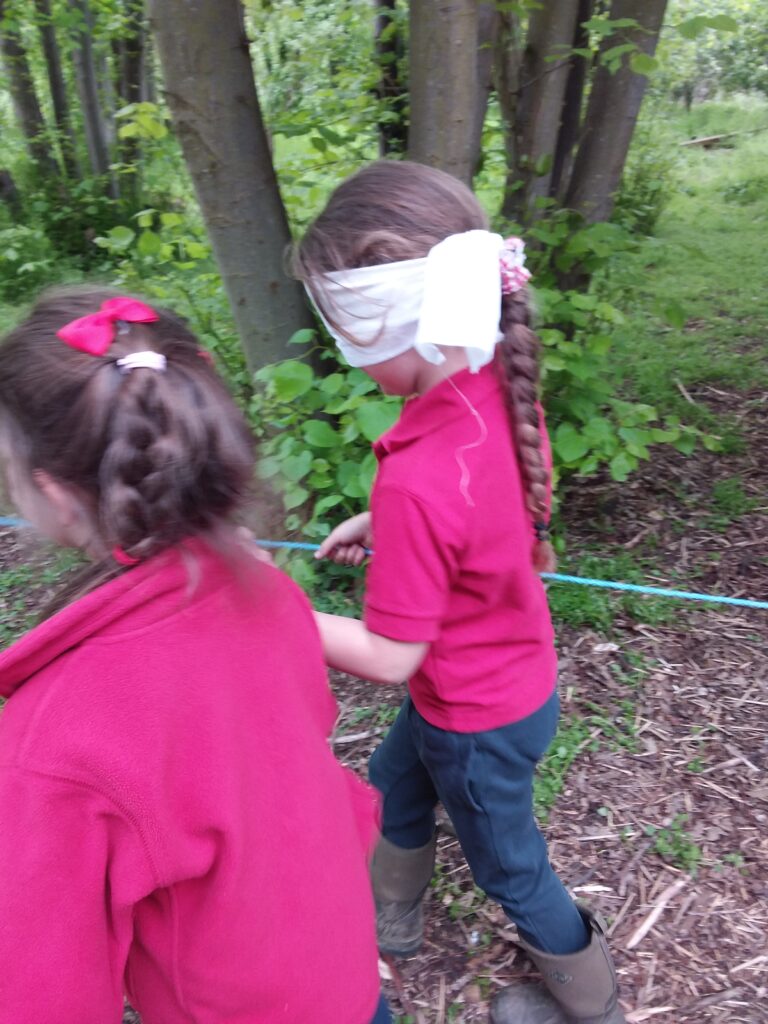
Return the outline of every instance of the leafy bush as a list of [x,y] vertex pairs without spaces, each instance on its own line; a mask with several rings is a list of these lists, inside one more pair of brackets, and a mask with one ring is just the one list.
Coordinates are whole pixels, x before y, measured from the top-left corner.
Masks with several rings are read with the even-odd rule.
[[[334,523],[365,508],[376,468],[371,443],[393,424],[399,415],[400,399],[372,394],[378,390],[376,384],[360,370],[339,367],[325,376],[319,375],[306,363],[294,359],[262,368],[256,375],[257,390],[250,407],[251,420],[257,433],[263,440],[259,472],[262,478],[274,481],[279,488],[286,513],[285,527],[289,532],[301,530],[308,538],[323,538]],[[306,340],[306,332],[300,332],[293,340],[300,343]],[[324,358],[335,363],[335,355],[326,351]]]
[[18,225],[0,228],[0,297],[8,301],[15,302],[24,300],[50,280],[55,263],[55,252],[49,240],[40,228]]

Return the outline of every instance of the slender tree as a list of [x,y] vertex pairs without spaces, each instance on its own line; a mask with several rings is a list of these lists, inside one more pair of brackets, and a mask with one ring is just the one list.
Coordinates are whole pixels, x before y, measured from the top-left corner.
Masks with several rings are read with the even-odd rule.
[[[593,79],[581,137],[566,197],[566,204],[582,213],[589,222],[603,221],[610,217],[640,108],[647,84],[647,77],[632,70],[630,57],[625,54],[618,70],[611,72],[605,64],[599,64]],[[635,18],[639,27],[625,30],[626,42],[636,44],[642,53],[652,56],[655,51],[668,0],[646,0],[641,5],[632,0],[612,0],[609,16],[611,20]],[[601,52],[617,44],[614,37],[603,42]]]
[[[126,28],[117,48],[115,81],[120,105],[129,105],[141,102],[144,77],[145,28],[143,2],[139,0],[126,0],[125,9]],[[118,141],[121,162],[128,172],[122,176],[122,194],[135,204],[139,198],[141,179],[141,146],[138,137],[132,135]]]
[[31,158],[45,175],[54,176],[59,172],[57,163],[52,153],[50,143],[46,136],[47,127],[37,93],[27,53],[20,36],[11,19],[12,12],[4,0],[0,0],[0,55],[8,77],[9,88],[17,120]]
[[550,195],[563,199],[563,189],[570,177],[574,150],[578,143],[581,124],[583,102],[591,61],[587,55],[589,44],[589,32],[585,26],[593,12],[595,0],[578,0],[578,8],[561,117],[561,125],[557,141],[550,183]]
[[535,202],[537,198],[549,196],[556,149],[562,121],[562,112],[579,0],[562,0],[555,4],[537,6],[530,14],[527,38],[520,68],[514,120],[506,123],[508,162],[508,187],[516,182],[517,188],[507,187],[502,213],[510,219],[536,216]]
[[469,184],[474,169],[475,127],[478,105],[478,0],[412,0],[410,7],[410,50],[409,67],[410,109],[409,158],[443,169]]
[[93,174],[104,178],[108,183],[108,189],[113,198],[117,197],[117,184],[110,172],[110,157],[105,124],[100,99],[93,45],[93,16],[88,0],[69,0],[69,6],[78,16],[78,25],[74,55],[77,85],[82,113],[84,130],[91,170]]
[[477,84],[472,130],[472,167],[473,175],[479,168],[482,157],[482,134],[489,102],[493,89],[493,71],[497,40],[501,25],[501,15],[495,0],[489,2],[479,2],[478,7],[478,29],[476,74]]
[[72,125],[69,101],[63,73],[60,51],[55,28],[50,0],[35,0],[37,19],[45,61],[46,70],[64,170],[68,178],[75,181],[80,175],[77,158],[75,137]]
[[296,331],[313,323],[300,286],[288,278],[284,268],[284,253],[290,241],[288,223],[275,176],[253,76],[241,5],[235,0],[149,0],[149,15],[162,65],[166,96],[200,204],[250,368],[252,369],[287,356],[286,341]]

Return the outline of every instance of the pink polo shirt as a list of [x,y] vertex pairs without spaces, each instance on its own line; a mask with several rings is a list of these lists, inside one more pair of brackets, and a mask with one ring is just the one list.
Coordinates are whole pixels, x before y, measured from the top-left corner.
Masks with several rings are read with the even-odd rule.
[[493,363],[475,375],[463,370],[406,404],[397,423],[373,445],[380,466],[371,499],[372,528],[375,551],[367,575],[364,619],[370,631],[400,641],[430,643],[425,661],[409,681],[409,691],[418,710],[431,724],[450,731],[473,732],[496,728],[524,718],[542,706],[554,690],[556,673],[554,638],[545,592],[531,559],[534,537],[506,409]]

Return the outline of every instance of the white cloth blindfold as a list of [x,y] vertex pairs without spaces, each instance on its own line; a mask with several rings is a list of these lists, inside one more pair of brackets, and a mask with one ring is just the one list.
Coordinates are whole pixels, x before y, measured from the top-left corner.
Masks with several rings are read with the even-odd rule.
[[[465,348],[471,373],[491,362],[498,339],[502,289],[500,261],[506,249],[501,236],[481,229],[449,236],[433,247],[425,258],[328,273],[310,280],[307,290],[319,314],[347,362],[354,367],[366,367],[391,359],[414,347],[423,359],[436,365],[446,361],[438,346]],[[521,245],[519,257],[521,274],[524,260]],[[335,322],[331,325],[319,304]]]

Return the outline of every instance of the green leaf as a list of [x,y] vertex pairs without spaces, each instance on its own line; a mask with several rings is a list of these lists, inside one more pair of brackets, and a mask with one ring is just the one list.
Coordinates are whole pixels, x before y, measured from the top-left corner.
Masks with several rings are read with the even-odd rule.
[[612,478],[618,482],[624,482],[637,465],[637,460],[626,452],[620,452],[609,462],[609,471]]
[[287,344],[292,345],[307,345],[314,341],[317,333],[313,328],[305,328],[294,332],[288,340]]
[[569,423],[561,423],[555,434],[553,445],[556,452],[562,461],[566,463],[578,462],[590,449],[589,441]]
[[709,27],[717,31],[732,32],[737,32],[739,28],[738,22],[731,16],[724,14],[719,14],[708,17]]
[[280,467],[283,476],[288,480],[295,483],[302,479],[311,470],[312,460],[312,453],[306,448],[302,453],[285,458]]
[[286,509],[291,510],[303,504],[309,498],[309,492],[304,488],[300,486],[295,486],[288,489],[283,496],[283,502]]
[[330,395],[337,395],[345,383],[345,378],[343,374],[339,373],[333,373],[328,376],[321,379],[319,386],[320,390],[325,394]]
[[311,388],[314,381],[314,376],[312,370],[308,365],[297,360],[287,360],[272,367],[271,378],[275,396],[279,401],[290,402],[304,394]]
[[322,420],[310,420],[303,425],[303,433],[307,442],[314,447],[336,447],[339,443],[339,437],[336,431],[326,422]]
[[358,463],[346,462],[339,467],[338,476],[338,481],[344,496],[352,498],[366,498],[370,490],[363,483],[361,467]]
[[143,230],[139,236],[137,244],[137,251],[142,256],[149,257],[157,255],[162,249],[162,242],[159,236],[154,232],[150,230]]
[[129,248],[135,237],[135,232],[126,226],[116,226],[108,231],[108,237],[110,245],[113,249],[123,250]]
[[322,515],[331,508],[335,507],[343,502],[344,498],[341,494],[331,494],[320,499],[314,506],[313,515],[317,517]]
[[630,57],[630,65],[631,69],[634,73],[647,76],[654,72],[658,67],[658,61],[653,57],[644,53],[637,53]]
[[399,414],[399,407],[393,402],[372,400],[359,407],[354,414],[363,436],[370,441],[374,441],[393,425]]

